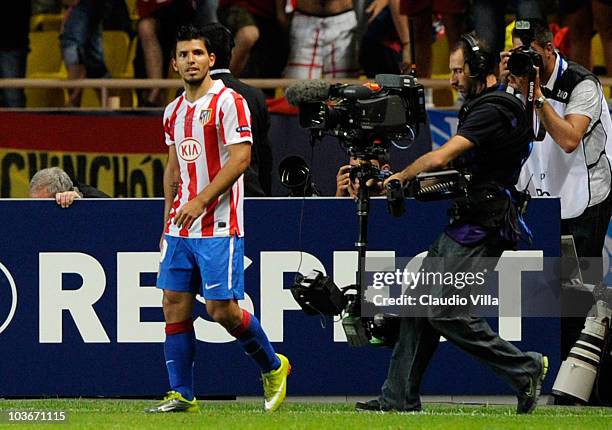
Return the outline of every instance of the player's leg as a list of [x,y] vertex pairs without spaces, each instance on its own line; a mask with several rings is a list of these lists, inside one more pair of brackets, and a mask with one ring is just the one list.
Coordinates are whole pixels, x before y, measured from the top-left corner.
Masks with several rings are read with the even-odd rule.
[[166,339],[164,343],[164,354],[171,390],[163,401],[156,406],[147,410],[149,412],[158,412],[197,411],[198,407],[194,395],[193,369],[196,343],[192,316],[194,301],[194,286],[200,283],[199,271],[193,269],[195,262],[185,242],[189,240],[166,236],[162,248],[162,257],[157,287],[163,290],[163,299],[162,303],[166,325]]
[[288,359],[284,356],[276,353],[257,318],[246,310],[240,308],[235,300],[212,300],[206,299],[207,311],[214,320],[222,325],[240,343],[246,354],[250,356],[259,367],[261,371],[264,388],[264,409],[269,412],[277,410],[285,399],[286,391],[286,381],[291,369]]
[[279,368],[281,364],[280,359],[276,356],[275,352],[257,318],[246,310],[241,308],[235,300],[209,300],[207,297],[206,302],[207,311],[211,318],[223,326],[230,334],[236,338],[246,353],[256,362],[262,373],[267,373]]
[[193,293],[164,290],[163,307],[166,324],[165,332],[166,338],[164,345],[164,355],[170,383],[172,390],[180,393],[185,399],[190,401],[194,399],[193,376],[193,365],[195,357],[195,348],[196,342],[192,315],[194,299]]
[[290,371],[290,366],[287,358],[275,352],[268,338],[256,317],[240,307],[237,301],[244,298],[244,257],[243,238],[237,237],[219,238],[202,239],[202,243],[197,252],[197,256],[202,278],[202,295],[206,300],[207,311],[213,320],[219,323],[232,335],[236,338],[246,353],[253,359],[260,369],[263,377],[265,400],[265,409],[270,412],[278,409],[285,397],[286,387],[286,379]]

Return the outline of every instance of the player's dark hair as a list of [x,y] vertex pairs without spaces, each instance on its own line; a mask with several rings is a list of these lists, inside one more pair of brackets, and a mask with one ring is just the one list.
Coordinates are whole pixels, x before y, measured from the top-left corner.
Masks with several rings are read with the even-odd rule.
[[210,42],[205,35],[201,28],[193,24],[187,24],[180,27],[177,32],[174,46],[172,50],[172,57],[175,57],[176,53],[176,47],[177,43],[182,41],[199,40],[203,41],[206,49],[210,54],[211,50],[211,46]]
[[216,23],[209,23],[203,26],[202,29],[204,36],[206,37],[210,44],[208,49],[210,53],[214,53],[216,58],[215,63],[212,69],[228,69],[230,63],[232,54],[232,50],[234,46],[234,38],[230,30],[222,24],[214,22]]

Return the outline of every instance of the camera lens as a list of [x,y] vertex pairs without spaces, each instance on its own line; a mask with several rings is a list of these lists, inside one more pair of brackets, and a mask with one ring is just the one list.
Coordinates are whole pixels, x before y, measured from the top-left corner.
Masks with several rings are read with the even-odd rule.
[[508,68],[513,75],[518,76],[524,76],[528,75],[533,66],[532,58],[528,53],[522,52],[515,52],[511,54],[508,60]]
[[298,156],[290,156],[282,160],[279,166],[279,174],[281,183],[286,187],[292,189],[304,187],[310,178],[310,171],[304,159]]

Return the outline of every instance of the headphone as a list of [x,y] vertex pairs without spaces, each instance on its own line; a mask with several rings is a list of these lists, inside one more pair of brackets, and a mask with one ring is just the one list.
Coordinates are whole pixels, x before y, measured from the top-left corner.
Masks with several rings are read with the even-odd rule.
[[470,66],[470,78],[477,78],[483,80],[488,72],[490,72],[490,61],[486,52],[482,51],[475,38],[470,34],[463,34],[460,39],[468,46],[468,53],[465,62]]

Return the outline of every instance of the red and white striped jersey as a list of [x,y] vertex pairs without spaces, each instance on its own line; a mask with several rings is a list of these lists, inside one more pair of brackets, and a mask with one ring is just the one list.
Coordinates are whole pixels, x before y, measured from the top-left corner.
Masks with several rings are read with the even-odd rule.
[[252,143],[251,122],[250,113],[243,97],[231,89],[226,87],[221,80],[215,80],[207,94],[191,104],[185,97],[184,93],[166,107],[163,120],[166,145],[175,147],[180,165],[180,185],[169,215],[165,233],[174,236],[196,238],[208,237],[243,236],[243,203],[244,189],[242,176],[223,194],[215,201],[209,204],[202,216],[195,220],[189,229],[177,227],[173,222],[175,215],[184,204],[191,200],[211,182],[229,159],[228,145],[246,142]]

